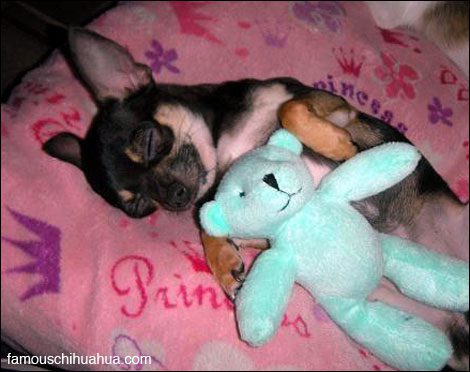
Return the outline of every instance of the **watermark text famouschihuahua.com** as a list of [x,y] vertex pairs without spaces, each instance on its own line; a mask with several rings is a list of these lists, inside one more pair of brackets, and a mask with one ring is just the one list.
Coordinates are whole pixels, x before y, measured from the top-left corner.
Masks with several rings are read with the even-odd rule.
[[53,356],[35,356],[23,355],[19,356],[8,353],[6,358],[7,364],[16,365],[42,365],[46,364],[53,365],[120,365],[124,364],[127,365],[148,365],[152,364],[152,360],[151,356],[137,355],[139,356],[116,356],[102,355],[98,353],[94,355],[79,355],[72,353],[64,354]]

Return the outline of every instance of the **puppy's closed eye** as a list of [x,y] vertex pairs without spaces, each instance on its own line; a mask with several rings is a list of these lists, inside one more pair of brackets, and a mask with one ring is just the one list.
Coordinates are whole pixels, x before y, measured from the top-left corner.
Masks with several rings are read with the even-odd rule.
[[158,161],[170,152],[173,145],[174,137],[173,132],[168,127],[159,125],[152,122],[144,122],[133,133],[130,140],[131,144],[125,151],[126,155],[135,163],[143,164],[146,167]]
[[143,163],[143,160],[139,153],[135,152],[134,151],[132,147],[127,147],[124,152],[131,161],[135,163],[139,163],[139,164]]

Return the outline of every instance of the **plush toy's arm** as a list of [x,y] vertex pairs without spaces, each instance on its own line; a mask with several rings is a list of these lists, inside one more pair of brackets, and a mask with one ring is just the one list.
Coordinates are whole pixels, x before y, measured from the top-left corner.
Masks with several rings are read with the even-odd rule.
[[379,193],[396,184],[412,173],[421,157],[419,153],[415,147],[406,143],[388,143],[383,145],[364,151],[341,165],[323,179],[318,190],[335,198],[344,198],[345,200],[352,201],[360,200]]
[[285,250],[279,250],[274,246],[266,252],[263,252],[255,262],[247,278],[236,299],[236,314],[241,338],[253,346],[260,346],[266,342],[274,335],[280,324],[286,308],[294,283],[296,266],[294,257],[292,252]]

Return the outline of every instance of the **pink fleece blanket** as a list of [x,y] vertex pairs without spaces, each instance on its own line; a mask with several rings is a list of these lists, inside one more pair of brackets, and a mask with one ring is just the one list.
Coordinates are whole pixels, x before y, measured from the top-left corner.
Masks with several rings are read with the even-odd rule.
[[[63,352],[86,356],[150,356],[151,366],[122,360],[114,365],[85,365],[91,369],[245,370],[282,369],[305,370],[384,370],[391,369],[346,337],[303,290],[296,288],[281,327],[274,340],[264,347],[254,349],[239,341],[232,307],[214,281],[205,263],[198,233],[190,214],[171,215],[160,211],[143,220],[131,220],[93,193],[77,169],[47,156],[41,150],[41,144],[56,132],[67,130],[83,136],[96,108],[89,95],[73,76],[61,55],[56,52],[40,67],[27,74],[2,107],[1,271],[2,275],[1,303],[2,335],[38,355],[56,356]],[[387,31],[376,28],[364,4],[353,2],[224,2],[135,2],[123,3],[94,21],[89,27],[125,45],[137,60],[149,64],[157,81],[189,84],[252,77],[292,76],[310,85],[340,94],[359,109],[381,118],[400,130],[414,142],[463,201],[468,200],[468,84],[463,74],[432,45],[408,31],[399,30]],[[429,319],[443,314],[413,303],[414,310]],[[383,287],[391,297],[396,295],[393,289]],[[453,253],[468,259],[468,252]],[[247,250],[247,258],[252,259],[255,253]]]

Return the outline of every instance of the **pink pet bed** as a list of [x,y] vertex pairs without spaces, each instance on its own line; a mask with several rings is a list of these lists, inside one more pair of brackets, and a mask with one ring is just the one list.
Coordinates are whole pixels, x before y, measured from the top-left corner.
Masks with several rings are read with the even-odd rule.
[[[89,358],[85,368],[124,370],[156,369],[179,370],[384,370],[391,369],[345,336],[308,294],[297,287],[274,341],[255,350],[239,340],[232,306],[215,282],[205,262],[197,230],[190,213],[174,215],[160,211],[142,220],[130,220],[120,211],[109,206],[92,191],[77,168],[47,156],[41,149],[42,143],[59,131],[71,131],[83,137],[96,108],[89,94],[72,75],[62,56],[56,51],[43,65],[27,74],[2,107],[1,134],[2,138],[1,305],[2,337],[37,355],[57,356],[74,354]],[[135,2],[123,3],[95,20],[89,27],[127,47],[137,60],[151,65],[156,81],[189,84],[253,77],[293,76],[306,84],[340,94],[359,109],[383,119],[402,132],[417,145],[462,201],[468,201],[468,80],[436,47],[408,31],[398,30],[388,31],[377,28],[364,4],[357,2],[230,2]],[[404,306],[435,322],[445,319],[444,314],[403,299],[398,299]],[[151,364],[133,363],[123,357],[149,355]],[[393,289],[384,285],[381,289],[384,297],[400,297]],[[106,364],[99,356],[113,357],[122,357],[116,364]],[[469,252],[447,252],[467,259]],[[257,252],[246,251],[248,260]]]

